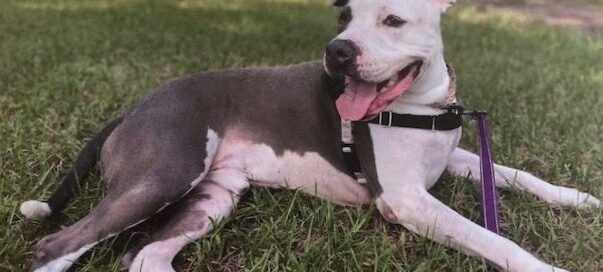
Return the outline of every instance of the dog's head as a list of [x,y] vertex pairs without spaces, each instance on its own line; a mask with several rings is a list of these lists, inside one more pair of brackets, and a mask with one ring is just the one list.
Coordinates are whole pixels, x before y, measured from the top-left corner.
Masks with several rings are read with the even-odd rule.
[[345,90],[336,103],[342,118],[350,120],[359,120],[379,113],[405,91],[410,89],[421,73],[423,65],[442,49],[442,44],[439,25],[441,14],[456,0],[337,0],[333,4],[342,8],[339,20],[339,33],[327,46],[324,59],[325,70],[330,74],[345,76],[346,84]]

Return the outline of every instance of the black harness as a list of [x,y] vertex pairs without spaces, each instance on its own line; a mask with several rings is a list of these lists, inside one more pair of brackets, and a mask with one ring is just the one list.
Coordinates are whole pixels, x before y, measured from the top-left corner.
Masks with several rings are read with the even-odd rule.
[[387,127],[397,127],[421,129],[428,130],[447,131],[456,129],[462,126],[462,118],[463,110],[454,110],[451,108],[446,112],[439,115],[423,115],[401,114],[395,113],[388,111],[382,112],[376,117],[366,122]]

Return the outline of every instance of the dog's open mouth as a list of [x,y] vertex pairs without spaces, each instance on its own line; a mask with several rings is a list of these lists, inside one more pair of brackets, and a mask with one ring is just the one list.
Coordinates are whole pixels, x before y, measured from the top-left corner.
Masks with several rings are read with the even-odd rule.
[[392,102],[403,93],[411,87],[415,79],[419,75],[422,64],[422,61],[415,61],[404,68],[391,78],[385,81],[377,83],[364,81],[350,76],[346,76],[346,86],[343,94],[337,99],[336,104],[338,112],[343,119],[354,121],[360,120],[367,116],[375,115],[382,111]]

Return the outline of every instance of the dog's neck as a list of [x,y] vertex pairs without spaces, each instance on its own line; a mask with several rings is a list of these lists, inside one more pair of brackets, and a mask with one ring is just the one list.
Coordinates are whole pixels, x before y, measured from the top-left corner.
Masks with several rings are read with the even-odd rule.
[[434,107],[431,105],[444,103],[449,91],[450,79],[444,58],[443,53],[439,53],[424,62],[423,71],[418,77],[412,88],[407,91],[390,105],[387,110],[397,113],[403,113],[423,115],[428,114],[437,114],[443,111]]

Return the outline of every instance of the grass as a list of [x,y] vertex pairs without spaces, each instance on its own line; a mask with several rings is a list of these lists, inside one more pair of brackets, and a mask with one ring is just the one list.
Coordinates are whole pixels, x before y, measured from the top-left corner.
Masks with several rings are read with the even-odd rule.
[[[293,63],[321,57],[325,43],[334,35],[336,10],[320,0],[149,1],[87,1],[65,0],[3,1],[0,11],[0,200],[0,271],[24,271],[38,239],[76,221],[87,213],[104,193],[97,175],[60,219],[51,221],[28,221],[18,214],[18,205],[23,200],[47,197],[56,186],[56,180],[69,166],[82,144],[100,125],[131,105],[137,98],[168,79],[207,69]],[[453,8],[443,21],[447,56],[458,72],[461,99],[467,104],[490,111],[494,155],[499,162],[528,170],[556,184],[577,187],[601,197],[603,193],[603,126],[603,37],[585,35],[570,29],[554,29],[537,22],[518,22],[495,13],[480,14],[470,7],[460,5]],[[399,226],[386,223],[374,209],[342,208],[295,192],[271,191],[262,188],[252,190],[230,219],[205,238],[188,247],[174,260],[175,268],[184,271],[490,271],[483,262],[419,237]],[[546,261],[576,271],[601,271],[603,267],[603,212],[551,208],[529,195],[512,190],[499,193],[503,234]],[[479,219],[477,188],[466,180],[445,176],[432,192],[441,200],[472,220]],[[75,265],[79,271],[120,271],[119,259],[131,236],[125,234],[100,244]],[[473,147],[476,138],[470,125],[465,131],[462,146]]]
[[589,4],[593,6],[603,7],[603,0],[486,0],[487,2],[501,4],[523,4],[532,2],[533,3],[556,4]]

